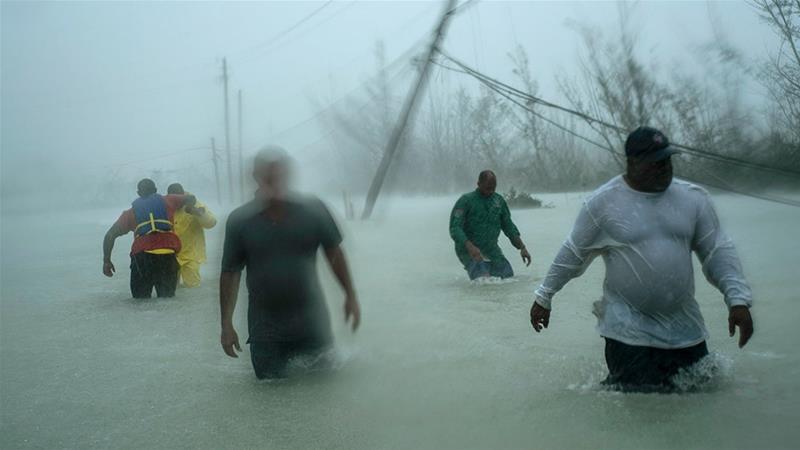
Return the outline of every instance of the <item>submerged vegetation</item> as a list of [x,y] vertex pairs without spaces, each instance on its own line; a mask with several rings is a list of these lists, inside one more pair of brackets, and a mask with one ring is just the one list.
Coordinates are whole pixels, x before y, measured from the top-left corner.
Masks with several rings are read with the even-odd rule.
[[546,204],[541,200],[532,196],[531,194],[523,192],[519,192],[513,187],[503,196],[510,209],[522,209],[551,208],[555,207],[550,203]]

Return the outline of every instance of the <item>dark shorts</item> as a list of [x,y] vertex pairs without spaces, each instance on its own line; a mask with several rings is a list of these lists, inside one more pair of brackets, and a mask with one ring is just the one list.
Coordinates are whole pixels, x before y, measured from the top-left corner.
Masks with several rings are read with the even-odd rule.
[[250,342],[251,359],[256,376],[261,379],[287,378],[287,370],[292,360],[307,358],[314,366],[315,359],[332,347],[328,342],[315,341],[281,342]]
[[675,388],[672,379],[680,370],[690,367],[709,354],[705,342],[690,347],[679,349],[663,349],[641,346],[632,346],[609,338],[605,338],[605,357],[609,371],[609,375],[603,383],[628,392],[650,392],[669,391]]
[[503,258],[502,259],[490,261],[471,261],[466,267],[470,280],[475,280],[476,278],[489,276],[493,277],[506,278],[512,277],[514,274],[513,270],[507,259]]
[[175,254],[153,254],[141,252],[131,256],[131,272],[130,287],[133,298],[150,298],[154,287],[158,297],[173,297],[177,286],[179,266]]

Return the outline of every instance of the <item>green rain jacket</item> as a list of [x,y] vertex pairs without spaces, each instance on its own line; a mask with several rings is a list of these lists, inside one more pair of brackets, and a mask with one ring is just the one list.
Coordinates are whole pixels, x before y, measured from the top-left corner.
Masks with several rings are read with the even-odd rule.
[[501,230],[510,239],[521,234],[511,219],[511,214],[504,198],[499,194],[495,193],[488,197],[483,197],[477,189],[475,191],[462,195],[456,203],[451,213],[449,232],[455,244],[455,252],[462,263],[466,268],[472,260],[465,246],[465,242],[468,240],[478,247],[485,258],[492,260],[505,259],[502,251],[498,245],[498,238]]

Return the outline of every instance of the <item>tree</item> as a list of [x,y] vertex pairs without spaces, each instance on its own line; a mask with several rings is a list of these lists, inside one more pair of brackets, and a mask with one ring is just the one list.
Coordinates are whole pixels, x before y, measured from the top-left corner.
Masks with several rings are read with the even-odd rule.
[[800,0],[754,0],[753,5],[757,10],[762,18],[780,38],[781,44],[777,52],[770,56],[769,63],[763,71],[764,76],[762,80],[773,99],[776,106],[776,118],[781,121],[780,128],[786,134],[791,146],[795,150],[792,152],[794,167],[800,167]]

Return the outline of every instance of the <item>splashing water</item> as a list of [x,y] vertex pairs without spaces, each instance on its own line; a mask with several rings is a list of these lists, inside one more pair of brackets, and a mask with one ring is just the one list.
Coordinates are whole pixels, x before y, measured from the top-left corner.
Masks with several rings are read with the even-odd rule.
[[728,380],[732,379],[733,369],[733,363],[731,358],[718,352],[711,352],[695,364],[681,371],[673,377],[672,381],[675,391],[683,393],[694,392],[709,392],[716,391],[722,388]]
[[[724,388],[733,376],[733,362],[731,358],[718,352],[711,352],[692,366],[680,370],[672,379],[672,386],[667,387],[657,386],[636,388],[636,392],[643,393],[706,393],[718,391]],[[605,384],[604,381],[607,375],[607,369],[599,362],[585,367],[582,374],[586,381],[578,383],[572,383],[567,386],[568,390],[586,393],[592,392],[599,393],[622,393],[627,390],[616,385]]]
[[470,283],[474,286],[493,285],[497,285],[513,283],[519,281],[516,277],[505,278],[495,277],[480,277],[470,281]]
[[298,356],[290,360],[287,366],[287,377],[290,378],[319,373],[339,371],[345,367],[349,361],[353,359],[356,351],[343,348],[339,348],[335,347],[318,354]]

